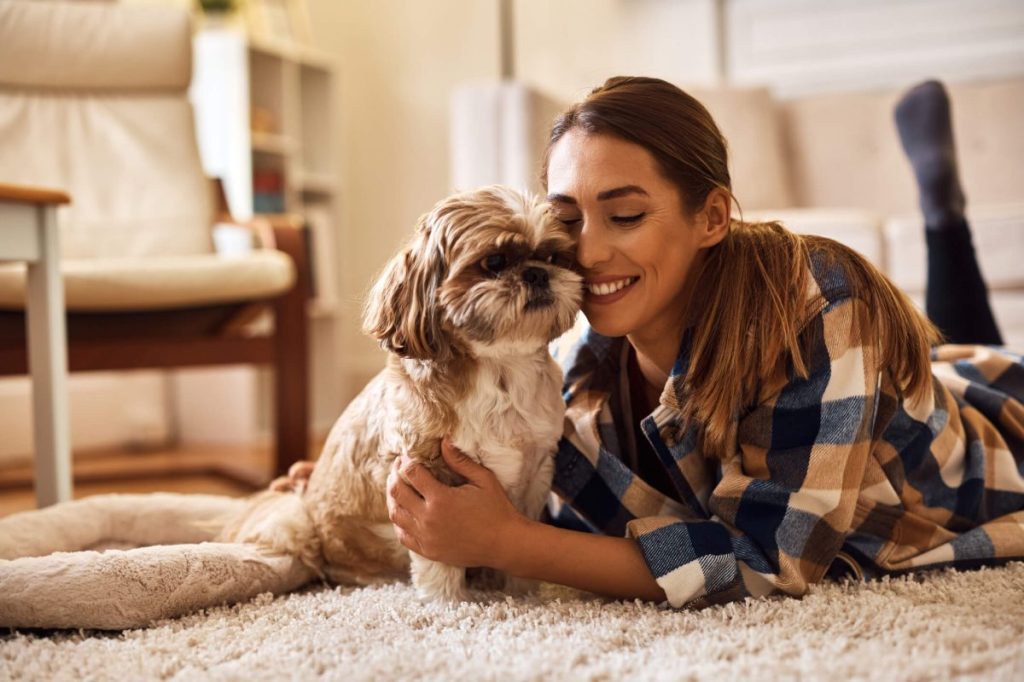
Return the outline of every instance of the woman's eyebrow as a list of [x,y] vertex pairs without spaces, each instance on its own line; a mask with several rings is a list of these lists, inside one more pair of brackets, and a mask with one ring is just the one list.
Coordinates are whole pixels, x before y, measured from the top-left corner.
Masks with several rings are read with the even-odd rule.
[[[632,194],[637,194],[645,196],[649,196],[648,192],[641,187],[636,185],[627,185],[603,191],[596,196],[599,201],[604,201]],[[575,205],[578,203],[576,199],[567,195],[556,193],[552,193],[547,196],[547,200],[552,203],[561,203]]]
[[627,185],[600,192],[597,196],[598,201],[603,201],[620,197],[631,194],[639,194],[645,196],[649,196],[647,192],[642,187],[635,185]]

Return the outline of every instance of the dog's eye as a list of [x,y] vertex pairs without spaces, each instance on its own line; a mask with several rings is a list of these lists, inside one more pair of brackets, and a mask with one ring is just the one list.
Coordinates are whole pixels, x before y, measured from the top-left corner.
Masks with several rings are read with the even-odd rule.
[[557,251],[546,255],[542,259],[545,263],[562,268],[570,268],[574,260],[571,253]]
[[491,254],[483,259],[481,262],[483,269],[492,273],[497,273],[505,269],[508,265],[508,258],[503,254]]

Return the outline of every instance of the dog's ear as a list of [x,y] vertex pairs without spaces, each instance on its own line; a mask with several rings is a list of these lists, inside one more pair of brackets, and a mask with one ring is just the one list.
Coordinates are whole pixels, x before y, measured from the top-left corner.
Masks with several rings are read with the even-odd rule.
[[447,272],[446,262],[441,248],[432,237],[427,215],[420,219],[413,241],[388,263],[371,290],[364,312],[364,331],[379,341],[382,348],[406,358],[429,360],[440,360],[451,350],[443,329],[436,293]]

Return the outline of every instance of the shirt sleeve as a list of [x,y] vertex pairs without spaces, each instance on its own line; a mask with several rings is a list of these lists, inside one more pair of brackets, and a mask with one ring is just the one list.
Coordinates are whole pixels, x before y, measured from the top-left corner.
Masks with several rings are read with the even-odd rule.
[[637,540],[646,562],[673,607],[718,603],[780,591],[797,596],[806,592],[808,584],[820,580],[839,551],[851,526],[871,444],[880,375],[873,339],[865,337],[870,313],[860,300],[846,297],[827,305],[804,329],[812,341],[807,355],[809,376],[802,380],[790,369],[784,386],[739,419],[736,452],[722,463],[722,477],[709,496],[710,520],[693,522],[666,517],[638,518],[628,524],[628,534]]

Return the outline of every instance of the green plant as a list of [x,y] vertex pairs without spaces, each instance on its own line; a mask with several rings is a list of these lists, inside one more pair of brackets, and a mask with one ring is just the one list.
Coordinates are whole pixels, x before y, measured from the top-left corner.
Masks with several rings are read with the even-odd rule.
[[236,4],[235,0],[199,0],[199,4],[204,12],[228,12],[232,11],[236,8]]

